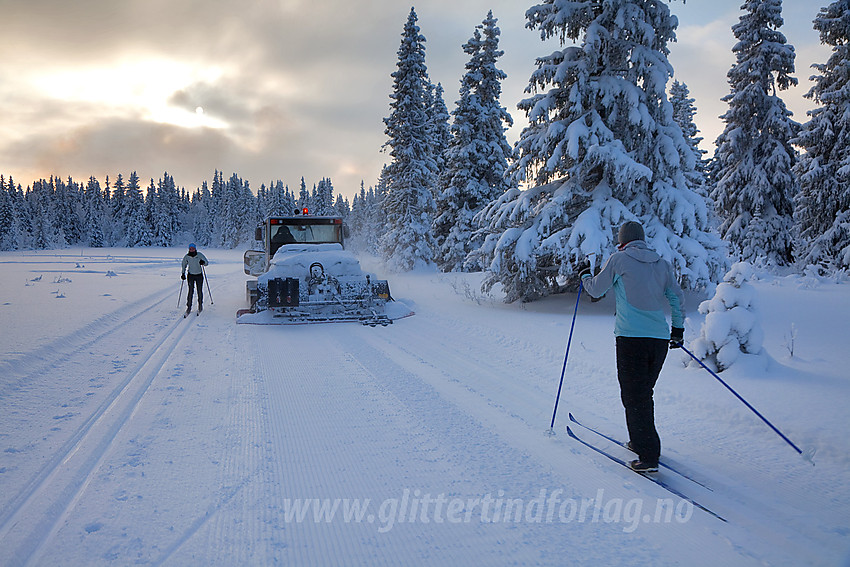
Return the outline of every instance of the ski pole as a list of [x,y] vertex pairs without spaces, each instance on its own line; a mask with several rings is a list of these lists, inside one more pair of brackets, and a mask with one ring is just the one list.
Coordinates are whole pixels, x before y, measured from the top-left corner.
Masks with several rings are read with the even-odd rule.
[[809,462],[814,466],[813,458],[815,453],[815,449],[810,449],[804,452],[776,427],[740,395],[728,384],[683,345],[680,348],[703,367],[707,371],[752,411],[757,416],[765,423],[798,453],[804,459]]
[[580,298],[583,286],[580,283],[570,330],[566,350],[563,366],[555,402],[552,419],[550,424],[550,428],[547,432],[548,435],[555,435],[554,426],[559,400],[561,394],[571,341],[573,333]]
[[201,268],[202,266],[202,272],[204,276],[204,280],[206,281],[208,290],[208,294],[210,298],[210,304],[214,306],[214,303],[209,284],[209,282],[206,275],[204,266],[202,263]]
[[181,277],[181,282],[180,289],[178,295],[178,299],[177,306],[179,309],[180,305],[180,301],[182,294],[182,289],[184,281]]

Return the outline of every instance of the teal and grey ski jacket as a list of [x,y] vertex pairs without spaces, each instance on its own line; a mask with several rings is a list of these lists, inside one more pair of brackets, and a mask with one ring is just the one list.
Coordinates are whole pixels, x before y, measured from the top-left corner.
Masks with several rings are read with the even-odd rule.
[[672,327],[683,328],[683,312],[684,296],[670,263],[663,259],[642,240],[635,240],[611,256],[596,276],[585,275],[582,284],[587,293],[594,297],[600,297],[613,287],[616,302],[615,336],[642,337],[670,340],[670,327],[667,322],[665,312],[667,305],[671,308]]
[[201,252],[197,252],[195,256],[188,254],[185,255],[182,262],[182,273],[186,273],[188,268],[188,273],[192,275],[199,275],[203,273],[202,266],[208,264],[206,257]]

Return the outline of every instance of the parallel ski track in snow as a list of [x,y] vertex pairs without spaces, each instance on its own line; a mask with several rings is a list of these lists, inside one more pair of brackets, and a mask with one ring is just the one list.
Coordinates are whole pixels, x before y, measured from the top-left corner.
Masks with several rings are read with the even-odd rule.
[[[432,383],[440,390],[448,392],[454,401],[459,401],[478,418],[513,443],[522,442],[521,434],[517,437],[518,426],[541,427],[548,424],[555,392],[545,390],[546,380],[536,380],[533,375],[552,369],[542,348],[537,356],[543,359],[538,367],[509,367],[510,360],[500,342],[517,340],[494,331],[484,341],[481,329],[462,329],[442,316],[420,313],[415,323],[395,326],[390,333],[383,333],[367,339],[371,345],[387,353],[390,358],[398,359],[398,353],[405,353],[409,358],[409,363],[432,369]],[[710,471],[709,478],[717,493],[704,495],[707,504],[720,506],[731,522],[747,524],[755,529],[759,526],[772,525],[775,536],[771,536],[776,546],[787,546],[794,532],[804,532],[813,539],[821,539],[823,530],[818,526],[812,527],[798,522],[794,510],[782,509],[782,503],[772,501],[762,493],[719,472]],[[802,499],[803,491],[790,482],[779,481],[783,488]],[[423,321],[444,328],[442,333],[426,332],[419,328]],[[543,462],[556,467],[559,457],[554,454],[543,456]],[[576,360],[570,360],[571,372],[576,372]],[[626,479],[634,473],[628,472],[616,474]],[[809,495],[809,499],[820,500],[819,495]],[[566,409],[562,409],[562,421],[566,420]],[[792,543],[788,553],[796,553]],[[535,344],[526,348],[541,348]]]
[[[193,324],[177,317],[139,363],[112,391],[64,444],[54,454],[28,484],[9,504],[0,519],[0,541],[4,542],[6,558],[14,565],[25,565],[37,559],[40,549],[53,535],[91,480],[116,436],[130,419],[153,381]],[[82,340],[68,339],[72,346],[63,353],[45,360],[41,368],[56,368],[76,354],[86,350],[117,330],[134,322],[142,315],[154,310],[171,297],[171,290],[165,290],[154,294],[135,304],[135,308],[122,310],[123,316],[115,314],[105,317],[113,323],[104,332],[93,331],[104,323],[100,320],[87,326],[87,332],[78,333]],[[38,372],[40,367],[34,367],[31,372]]]
[[[252,350],[257,347],[249,339],[250,333],[233,325],[224,344],[230,345],[231,335],[236,335],[235,344],[236,367],[242,374],[230,377],[233,381],[228,388],[228,417],[225,436],[227,448],[216,476],[217,493],[203,513],[190,522],[166,548],[152,561],[153,565],[194,563],[203,564],[216,563],[238,565],[265,564],[270,553],[266,548],[274,529],[273,508],[268,506],[268,491],[280,483],[271,478],[265,456],[268,449],[267,405],[262,404],[267,398],[258,379],[257,358]],[[206,336],[200,332],[198,338],[202,343]],[[180,553],[189,553],[185,559]]]
[[141,316],[162,305],[166,300],[173,299],[173,290],[169,288],[157,291],[143,298],[95,320],[79,330],[53,341],[19,357],[12,358],[0,364],[0,373],[7,378],[0,386],[0,398],[11,390],[21,386],[31,377],[41,375],[95,344],[99,341],[115,332],[132,324]]
[[[298,329],[255,328],[259,349],[274,336],[291,351],[266,349],[260,363],[260,376],[269,394],[269,426],[275,452],[270,455],[271,477],[277,479],[267,501],[278,510],[287,498],[371,498],[373,515],[385,499],[401,497],[405,488],[412,494],[447,494],[467,498],[501,490],[514,495],[537,495],[537,481],[551,487],[557,484],[545,473],[533,475],[533,482],[525,473],[525,459],[520,452],[502,445],[492,433],[481,427],[471,415],[443,399],[427,382],[403,367],[381,349],[373,347],[400,329],[397,325],[381,329],[309,327]],[[358,564],[381,565],[420,564],[439,556],[454,564],[494,563],[509,558],[519,564],[540,562],[539,543],[556,541],[564,526],[554,525],[491,524],[476,521],[455,525],[432,522],[425,525],[401,516],[389,532],[380,534],[379,517],[361,523],[338,520],[333,524],[310,521],[286,523],[277,537],[283,539],[282,562],[296,564]],[[589,558],[595,555],[588,538],[574,541],[575,551]],[[572,525],[573,532],[590,533],[590,526]],[[396,458],[403,450],[405,459]],[[440,542],[435,549],[429,542]]]

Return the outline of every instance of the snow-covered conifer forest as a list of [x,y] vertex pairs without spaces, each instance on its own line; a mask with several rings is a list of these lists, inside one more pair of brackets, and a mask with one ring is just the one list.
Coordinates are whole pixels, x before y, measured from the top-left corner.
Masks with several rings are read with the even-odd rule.
[[834,1],[812,12],[814,28],[833,55],[816,67],[808,97],[816,105],[803,122],[793,121],[781,98],[784,90],[796,83],[793,48],[782,35],[782,0],[747,0],[733,29],[735,62],[729,70],[725,128],[709,158],[693,118],[699,103],[679,80],[668,58],[676,36],[675,3],[620,1],[589,6],[546,0],[528,9],[526,25],[544,38],[561,38],[562,49],[550,54],[543,46],[518,109],[528,122],[512,149],[504,133],[516,120],[502,104],[498,18],[490,11],[461,48],[469,57],[451,111],[443,84],[434,84],[428,74],[425,35],[412,8],[403,28],[385,128],[388,163],[375,182],[364,181],[351,200],[336,193],[328,177],[293,189],[278,180],[251,187],[239,174],[216,171],[201,187],[185,188],[165,171],[159,179],[141,179],[134,171],[81,181],[57,176],[27,182],[0,175],[0,250],[52,249],[74,246],[168,246],[193,241],[202,246],[233,248],[248,244],[260,219],[306,207],[313,213],[343,215],[351,231],[350,245],[383,258],[392,270],[405,271],[430,266],[443,271],[485,271],[484,289],[501,286],[508,301],[528,301],[575,287],[575,275],[589,265],[599,266],[611,252],[616,226],[629,219],[644,223],[649,243],[673,264],[686,288],[701,289],[718,283],[732,262],[833,273],[850,268],[850,180],[848,2]]

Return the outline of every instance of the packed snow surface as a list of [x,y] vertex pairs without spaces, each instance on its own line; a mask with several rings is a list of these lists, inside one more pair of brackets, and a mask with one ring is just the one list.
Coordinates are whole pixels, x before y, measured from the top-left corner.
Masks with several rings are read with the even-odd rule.
[[[722,377],[801,448],[818,450],[811,466],[703,369],[684,366],[682,351],[671,351],[656,390],[656,414],[665,459],[701,483],[685,481],[663,470],[658,475],[727,521],[723,522],[567,437],[568,413],[618,438],[625,436],[614,362],[612,299],[580,301],[554,429],[549,432],[576,296],[564,295],[521,306],[479,293],[481,274],[388,273],[392,294],[417,314],[376,329],[355,324],[283,326],[235,325],[235,311],[245,306],[241,251],[202,250],[210,260],[204,313],[180,318],[186,291],[179,278],[182,249],[74,249],[60,251],[2,253],[0,275],[0,565],[789,565],[842,565],[850,553],[850,378],[846,331],[850,313],[850,286],[823,279],[759,274],[750,281],[757,295],[764,337],[762,355],[741,355]],[[695,340],[704,319],[696,308],[707,296],[691,295],[687,305],[686,340]],[[375,260],[360,258],[374,273],[387,273]],[[605,447],[626,459],[626,450],[610,444]],[[587,441],[604,443],[576,429]]]

